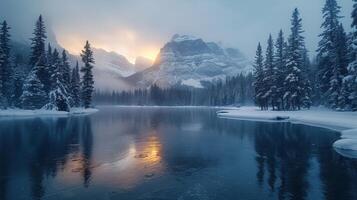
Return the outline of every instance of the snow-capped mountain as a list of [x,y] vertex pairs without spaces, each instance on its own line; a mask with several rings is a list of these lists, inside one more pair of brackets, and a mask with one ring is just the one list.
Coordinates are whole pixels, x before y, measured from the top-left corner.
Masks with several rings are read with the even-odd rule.
[[[120,55],[113,52],[108,52],[101,49],[97,49],[93,48],[94,57],[95,61],[95,66],[93,69],[94,78],[95,82],[95,88],[98,90],[115,91],[119,91],[123,90],[132,89],[132,85],[131,85],[126,81],[125,77],[133,74],[138,71],[133,64],[130,63],[125,57]],[[29,42],[23,41],[12,41],[12,51],[13,55],[17,57],[19,64],[26,66],[28,63],[27,59],[29,58],[31,52]],[[80,66],[82,65],[81,58],[77,55],[73,55],[69,54],[69,62],[73,68],[78,60]],[[51,45],[61,51],[64,49],[54,40],[51,40]]]
[[192,36],[176,34],[161,50],[155,61],[153,66],[143,71],[128,77],[129,81],[136,84],[139,87],[146,87],[152,84],[156,84],[162,87],[167,87],[175,85],[184,85],[198,88],[203,87],[205,83],[220,79],[224,79],[228,76],[233,76],[243,72],[244,73],[251,70],[251,64],[237,49],[231,48],[225,48],[218,44],[213,42],[206,42],[199,38]]
[[[93,70],[95,85],[95,89],[103,91],[118,91],[132,89],[133,86],[126,81],[125,77],[132,75],[138,71],[133,64],[128,61],[127,58],[121,55],[114,52],[109,52],[105,50],[96,48],[92,48],[94,57],[95,63]],[[73,67],[76,60],[80,61],[81,60],[79,56],[71,57]]]
[[126,77],[131,75],[135,73],[136,71],[133,64],[128,61],[127,58],[114,52],[108,52],[102,49],[93,48],[93,53],[96,64],[96,66],[100,67],[101,69],[110,71],[123,77]]

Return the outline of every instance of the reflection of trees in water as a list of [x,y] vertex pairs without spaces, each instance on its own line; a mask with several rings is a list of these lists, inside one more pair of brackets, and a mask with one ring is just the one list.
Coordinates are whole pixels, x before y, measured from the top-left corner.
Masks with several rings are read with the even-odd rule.
[[90,183],[91,175],[91,159],[92,153],[93,141],[92,128],[89,120],[84,120],[81,127],[82,129],[82,131],[80,131],[80,135],[82,139],[81,142],[82,142],[83,152],[83,159],[84,157],[83,164],[83,173],[84,183],[85,187],[88,187]]
[[[44,180],[51,177],[55,177],[59,170],[63,169],[69,159],[68,154],[79,154],[81,150],[77,144],[81,144],[84,159],[83,166],[84,172],[83,174],[85,185],[89,185],[90,175],[90,165],[92,142],[92,136],[91,123],[89,117],[74,117],[72,118],[57,118],[31,119],[2,121],[0,124],[0,130],[7,130],[0,133],[0,189],[1,199],[5,199],[10,188],[7,188],[7,182],[16,176],[16,174],[29,174],[30,187],[32,199],[41,199],[45,192]],[[28,185],[24,181],[23,186]]]
[[331,148],[332,144],[338,137],[333,134],[328,134],[326,130],[299,125],[295,125],[288,123],[279,123],[275,124],[265,123],[257,123],[256,126],[254,142],[257,155],[256,157],[257,169],[257,182],[262,187],[266,182],[273,193],[278,187],[278,199],[306,199],[310,186],[308,179],[311,164],[310,161],[314,156],[318,156],[319,166],[321,171],[320,175],[326,199],[354,199],[351,194],[356,196],[357,188],[355,187],[357,182],[356,175],[357,170],[355,161],[341,157]]
[[325,196],[327,200],[334,199],[357,199],[357,160],[351,161],[346,159],[335,153],[333,149],[329,148],[319,148],[320,175],[323,186],[325,189]]

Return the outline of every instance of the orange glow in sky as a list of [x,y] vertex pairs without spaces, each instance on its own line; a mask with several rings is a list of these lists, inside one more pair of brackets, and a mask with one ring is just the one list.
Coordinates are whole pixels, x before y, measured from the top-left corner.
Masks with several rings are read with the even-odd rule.
[[108,33],[104,35],[95,35],[91,37],[79,35],[74,33],[62,33],[58,34],[57,39],[60,45],[64,47],[68,51],[72,54],[79,55],[85,43],[85,39],[83,38],[88,38],[93,47],[103,49],[109,52],[113,51],[117,53],[126,57],[130,62],[135,63],[136,58],[140,56],[154,61],[160,50],[160,44],[153,44],[147,41],[143,41],[135,32],[131,30],[126,29],[124,30],[116,30],[111,33]]

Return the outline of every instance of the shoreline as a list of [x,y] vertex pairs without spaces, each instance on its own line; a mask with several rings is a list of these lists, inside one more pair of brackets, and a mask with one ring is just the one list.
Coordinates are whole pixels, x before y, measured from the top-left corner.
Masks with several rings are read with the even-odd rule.
[[324,109],[313,108],[312,110],[290,111],[262,111],[256,107],[242,107],[242,108],[226,110],[221,110],[217,112],[218,117],[223,118],[236,120],[260,121],[273,123],[276,122],[287,122],[295,124],[301,124],[334,130],[341,134],[341,138],[334,142],[333,146],[336,152],[344,156],[353,158],[357,158],[357,112],[341,112]]
[[27,117],[65,117],[83,115],[88,115],[93,114],[99,111],[99,109],[95,108],[86,109],[82,108],[72,108],[71,111],[67,112],[63,111],[45,110],[40,109],[36,110],[13,109],[0,110],[0,118],[7,118],[12,117],[16,118]]

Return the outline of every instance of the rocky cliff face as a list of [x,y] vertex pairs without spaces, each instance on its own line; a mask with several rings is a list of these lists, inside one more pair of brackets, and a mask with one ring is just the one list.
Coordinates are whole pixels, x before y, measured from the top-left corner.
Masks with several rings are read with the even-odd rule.
[[221,79],[241,73],[245,73],[251,69],[251,65],[239,51],[239,50],[231,48],[224,48],[218,44],[213,42],[206,42],[199,38],[193,36],[181,35],[175,35],[161,50],[157,58],[152,67],[128,77],[128,81],[129,81],[139,87],[147,87],[154,83],[162,87],[169,87],[175,85],[184,85],[194,87],[201,87],[207,82],[211,82],[215,80]]

